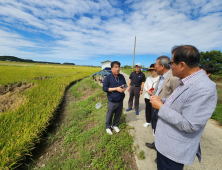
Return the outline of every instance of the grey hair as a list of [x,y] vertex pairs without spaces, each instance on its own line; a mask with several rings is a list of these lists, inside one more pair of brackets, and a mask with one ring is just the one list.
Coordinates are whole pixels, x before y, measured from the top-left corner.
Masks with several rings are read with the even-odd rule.
[[156,59],[159,60],[159,65],[165,65],[163,66],[167,69],[170,69],[169,61],[170,63],[170,58],[164,55],[161,56]]

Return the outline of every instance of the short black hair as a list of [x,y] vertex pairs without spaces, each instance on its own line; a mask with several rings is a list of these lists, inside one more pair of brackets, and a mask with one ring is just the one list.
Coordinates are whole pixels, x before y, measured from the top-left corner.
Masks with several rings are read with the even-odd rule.
[[119,64],[121,63],[117,61],[113,61],[112,63],[111,61],[111,68],[115,67],[114,66],[114,64],[115,64],[119,65],[119,68],[121,64]]
[[206,71],[207,74],[211,73],[212,75],[215,71],[215,68],[212,64],[208,63],[206,65],[205,63],[202,67],[201,65],[201,68]]
[[159,65],[165,65],[163,66],[167,69],[170,69],[169,61],[170,63],[170,58],[164,55],[161,56],[156,59],[159,60]]
[[200,54],[197,48],[191,45],[181,45],[179,46],[175,46],[173,47],[171,52],[172,52],[173,55],[174,53],[173,61],[174,59],[174,63],[179,64],[179,62],[184,62],[186,63],[188,67],[192,68],[199,65],[200,59]]

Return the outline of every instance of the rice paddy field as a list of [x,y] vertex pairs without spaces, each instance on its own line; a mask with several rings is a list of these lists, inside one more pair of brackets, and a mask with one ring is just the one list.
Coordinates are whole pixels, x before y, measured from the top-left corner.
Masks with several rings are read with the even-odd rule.
[[65,91],[68,86],[74,82],[91,75],[101,69],[97,68],[78,66],[55,65],[43,64],[33,64],[27,63],[5,62],[1,61],[0,64],[0,134],[0,169],[14,169],[19,161],[23,159],[27,155],[29,155],[34,146],[40,139],[41,134],[49,124],[49,123],[62,100]]

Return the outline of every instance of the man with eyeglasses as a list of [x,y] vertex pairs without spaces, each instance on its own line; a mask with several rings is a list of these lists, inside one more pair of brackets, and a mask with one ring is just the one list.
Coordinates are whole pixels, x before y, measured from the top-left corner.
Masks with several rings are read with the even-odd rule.
[[[175,90],[179,83],[179,78],[175,77],[172,75],[172,71],[170,69],[170,61],[169,57],[163,55],[163,56],[158,57],[156,61],[155,68],[157,72],[160,76],[160,78],[157,83],[154,89],[153,94],[160,97],[161,98],[168,98],[174,90]],[[153,133],[155,133],[156,126],[158,117],[158,109],[152,109],[152,123]],[[156,149],[155,146],[154,142],[152,143],[145,143],[146,146],[151,149]],[[158,159],[155,159],[155,163],[157,160]]]
[[196,47],[189,45],[183,45],[181,46],[174,46],[172,49],[171,63],[170,61],[173,76],[180,78],[178,87],[174,91],[169,97],[163,98],[156,96],[152,96],[150,100],[152,107],[159,110],[158,119],[155,136],[155,144],[157,151],[157,166],[158,170],[183,170],[184,164],[193,165],[196,155],[201,163],[201,143],[200,141],[202,134],[207,122],[214,112],[217,102],[217,92],[215,84],[210,80],[203,70],[199,68],[200,54]]
[[[120,131],[118,127],[119,122],[121,115],[123,107],[123,100],[125,97],[125,93],[124,93],[126,89],[127,88],[125,79],[123,75],[121,74],[120,73],[120,62],[117,61],[113,61],[111,64],[111,69],[112,73],[105,77],[104,81],[103,82],[103,91],[108,93],[107,94],[108,101],[107,104],[107,110],[108,108],[106,119],[105,126],[106,124],[106,132],[110,135],[112,135],[112,133],[111,129],[118,133]],[[113,118],[113,122],[112,121]]]

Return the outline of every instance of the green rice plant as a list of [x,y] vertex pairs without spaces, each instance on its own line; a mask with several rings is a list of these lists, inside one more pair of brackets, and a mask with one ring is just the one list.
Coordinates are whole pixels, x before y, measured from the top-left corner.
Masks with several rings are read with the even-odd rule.
[[14,66],[4,62],[0,62],[0,85],[4,86],[8,84],[16,84],[17,82],[28,83],[26,84],[33,83],[32,87],[26,90],[17,93],[18,96],[23,96],[25,100],[22,104],[15,108],[7,110],[3,113],[0,113],[0,153],[0,168],[11,169],[15,168],[17,164],[25,155],[29,155],[36,142],[38,142],[42,133],[49,124],[49,123],[62,100],[65,90],[71,83],[88,76],[99,70],[98,68],[83,67],[77,66],[48,65],[35,64],[34,66],[30,67],[28,63],[13,63]]

